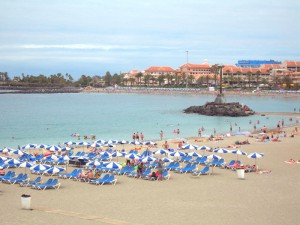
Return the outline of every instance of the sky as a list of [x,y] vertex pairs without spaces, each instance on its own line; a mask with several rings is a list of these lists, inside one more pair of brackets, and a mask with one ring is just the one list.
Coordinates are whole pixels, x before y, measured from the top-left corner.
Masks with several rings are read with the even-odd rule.
[[135,68],[142,71],[152,66],[169,66],[175,69],[187,62],[196,64],[206,62],[210,64],[220,63],[233,66],[239,59],[284,60],[300,60],[300,0],[167,0],[30,0],[0,0],[0,72],[8,72],[10,77],[18,76],[22,74],[38,75],[43,74],[47,76],[56,73],[69,73],[76,79],[83,75],[103,75],[109,70],[111,74],[130,71]]

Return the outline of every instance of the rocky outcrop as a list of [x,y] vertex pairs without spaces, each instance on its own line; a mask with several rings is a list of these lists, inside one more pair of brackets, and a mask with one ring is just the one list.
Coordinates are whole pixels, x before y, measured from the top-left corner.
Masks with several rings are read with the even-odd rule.
[[215,116],[224,116],[237,117],[253,115],[256,113],[248,107],[244,105],[244,106],[238,103],[239,102],[227,103],[221,103],[209,102],[202,106],[192,106],[184,110],[184,113],[197,113],[202,115]]

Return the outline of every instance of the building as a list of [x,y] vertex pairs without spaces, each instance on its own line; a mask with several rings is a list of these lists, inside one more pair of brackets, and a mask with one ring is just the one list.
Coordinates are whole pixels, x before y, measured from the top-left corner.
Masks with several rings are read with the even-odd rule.
[[179,68],[181,75],[185,74],[188,76],[192,75],[194,77],[194,81],[199,79],[201,77],[205,77],[209,76],[210,78],[213,77],[212,68],[212,66],[205,62],[206,63],[200,64],[195,64],[187,63],[189,64],[184,64]]
[[166,66],[152,66],[150,67],[144,71],[144,74],[148,74],[154,76],[156,78],[161,75],[163,74],[164,75],[175,75],[176,72],[178,72],[174,69],[170,67]]
[[234,65],[238,66],[236,67],[247,68],[258,68],[263,64],[281,64],[281,62],[280,61],[268,60],[238,60],[238,63]]
[[282,67],[287,70],[290,71],[296,72],[300,72],[300,61],[285,61],[282,63]]

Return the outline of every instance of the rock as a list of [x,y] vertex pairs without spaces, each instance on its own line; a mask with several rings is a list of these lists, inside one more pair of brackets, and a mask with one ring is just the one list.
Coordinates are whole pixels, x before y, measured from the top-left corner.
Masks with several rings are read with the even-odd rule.
[[184,113],[197,113],[202,115],[215,116],[224,116],[237,117],[253,115],[256,113],[247,106],[243,106],[237,102],[229,103],[223,103],[209,102],[202,106],[192,106],[186,109],[184,109]]

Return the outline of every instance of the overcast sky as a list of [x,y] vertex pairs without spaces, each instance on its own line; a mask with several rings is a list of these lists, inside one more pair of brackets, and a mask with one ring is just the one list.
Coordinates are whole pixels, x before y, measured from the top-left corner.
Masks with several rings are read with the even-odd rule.
[[187,49],[190,63],[202,63],[206,60],[211,64],[215,63],[234,64],[240,59],[300,60],[300,0],[294,0],[38,0],[0,0],[0,72],[8,72],[11,77],[22,73],[35,75],[42,74],[48,75],[60,72],[64,74],[68,72],[76,79],[82,74],[93,75],[103,75],[107,71],[114,73],[126,72],[135,69],[144,70],[151,66],[170,66],[174,69],[187,62]]

